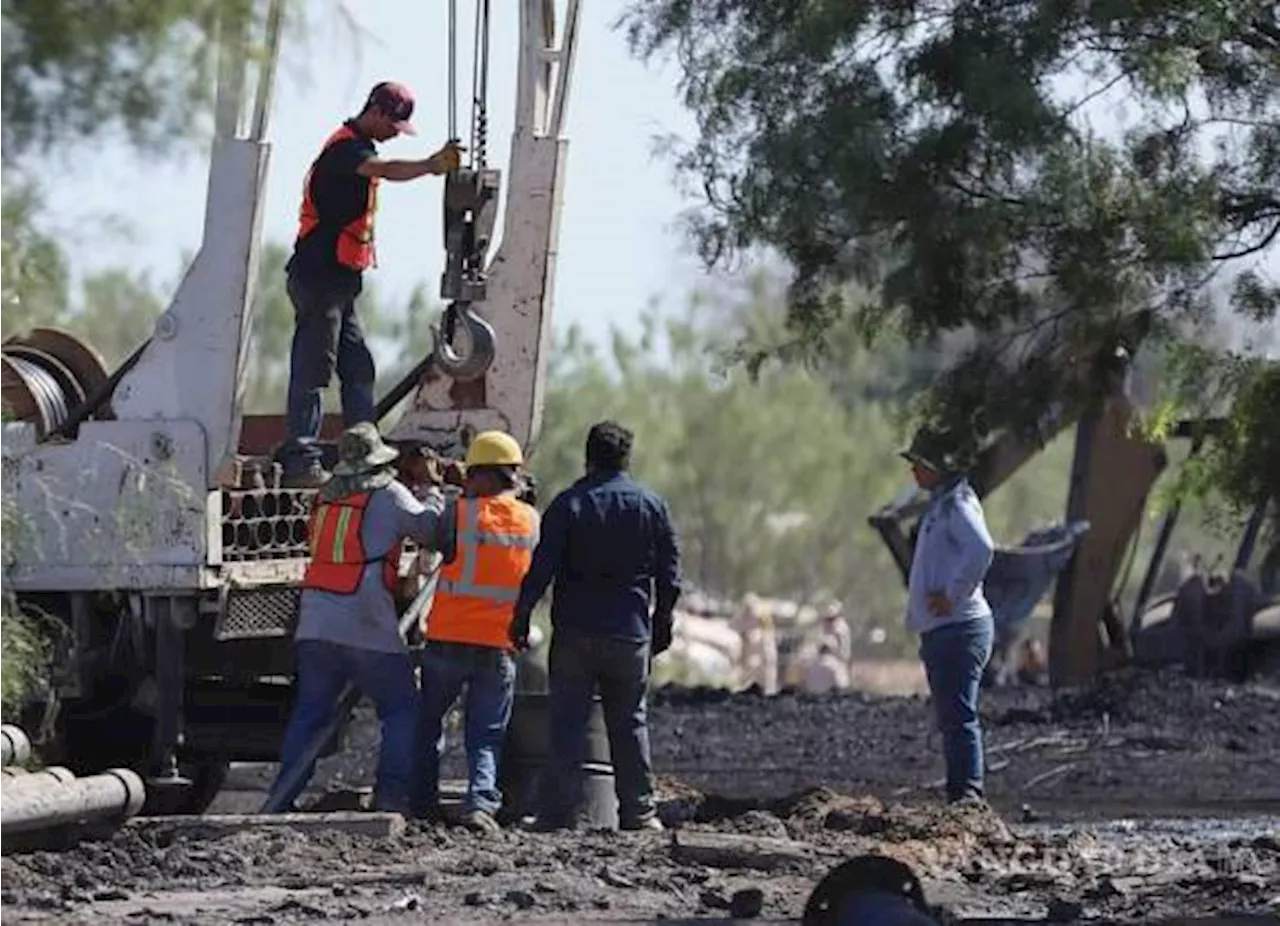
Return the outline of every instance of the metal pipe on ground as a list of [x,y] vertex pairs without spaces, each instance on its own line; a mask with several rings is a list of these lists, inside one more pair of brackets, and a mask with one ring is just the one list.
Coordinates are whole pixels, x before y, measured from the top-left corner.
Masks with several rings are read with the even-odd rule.
[[8,777],[3,780],[3,791],[6,795],[30,789],[39,789],[60,787],[75,781],[76,777],[72,771],[66,767],[54,766],[30,772],[29,774]]
[[0,766],[21,765],[29,760],[31,752],[30,740],[22,729],[13,725],[1,725],[0,730]]
[[0,836],[4,837],[72,823],[108,821],[122,822],[140,812],[145,800],[145,787],[141,778],[130,769],[111,769],[101,774],[79,778],[62,786],[11,791],[6,790],[0,810]]

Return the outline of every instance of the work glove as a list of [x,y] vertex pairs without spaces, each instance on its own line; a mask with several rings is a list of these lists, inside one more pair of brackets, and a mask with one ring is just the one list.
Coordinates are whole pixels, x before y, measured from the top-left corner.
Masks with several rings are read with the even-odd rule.
[[509,640],[516,650],[523,651],[529,648],[530,614],[517,614],[513,618],[508,630]]
[[658,655],[669,649],[672,643],[672,619],[669,617],[664,620],[655,618],[652,634],[651,647],[653,655]]
[[457,140],[451,139],[441,148],[431,155],[429,159],[437,173],[448,173],[458,169],[461,162],[461,154],[464,149],[460,145]]

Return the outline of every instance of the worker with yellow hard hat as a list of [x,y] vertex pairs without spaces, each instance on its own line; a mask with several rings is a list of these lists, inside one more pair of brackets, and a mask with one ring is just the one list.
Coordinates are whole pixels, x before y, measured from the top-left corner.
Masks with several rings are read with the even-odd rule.
[[443,721],[465,688],[464,718],[469,780],[462,821],[471,828],[490,832],[500,828],[495,817],[503,802],[496,778],[500,752],[513,705],[516,670],[509,630],[517,597],[538,539],[539,517],[537,510],[517,497],[523,487],[520,471],[525,461],[518,441],[500,430],[478,433],[468,446],[463,496],[457,501],[457,556],[442,568],[433,608],[426,619],[422,660],[422,728],[425,753],[418,812],[427,817],[439,816],[439,763],[444,744]]

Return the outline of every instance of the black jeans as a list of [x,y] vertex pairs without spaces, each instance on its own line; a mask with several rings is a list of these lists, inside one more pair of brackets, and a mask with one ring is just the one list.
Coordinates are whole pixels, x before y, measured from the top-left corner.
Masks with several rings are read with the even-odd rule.
[[587,729],[596,691],[601,697],[614,770],[621,825],[641,823],[656,814],[647,719],[647,691],[650,647],[648,643],[556,630],[553,635],[549,659],[549,705],[551,713],[552,769],[544,793],[544,817],[558,825],[569,824],[581,798],[583,766],[587,751]]
[[278,457],[286,474],[302,472],[320,459],[320,451],[316,444],[320,434],[323,415],[322,394],[336,372],[340,381],[340,395],[344,427],[374,419],[375,364],[355,310],[355,301],[361,289],[360,278],[303,278],[291,273],[287,280],[287,291],[295,311],[295,330],[292,342],[286,420],[286,441]]

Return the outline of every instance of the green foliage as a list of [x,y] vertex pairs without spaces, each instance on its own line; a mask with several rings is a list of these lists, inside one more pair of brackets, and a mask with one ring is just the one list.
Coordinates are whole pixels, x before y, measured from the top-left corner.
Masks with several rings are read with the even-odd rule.
[[[927,413],[966,429],[974,445],[1006,426],[1031,432],[1056,404],[1084,402],[1105,385],[1114,349],[1195,341],[1206,320],[1232,310],[1254,324],[1275,319],[1280,289],[1250,272],[1249,265],[1280,237],[1280,125],[1280,30],[1274,3],[1183,0],[1168,3],[1044,4],[1034,0],[937,2],[780,3],[775,0],[635,0],[624,18],[634,46],[644,56],[672,51],[682,67],[682,96],[699,123],[697,139],[677,151],[677,165],[706,199],[690,219],[694,241],[711,264],[742,252],[774,251],[792,270],[785,356],[821,352],[845,318],[867,337],[898,328],[913,342],[958,334],[968,339],[964,356],[938,384]],[[1245,428],[1265,425],[1246,411],[1252,380],[1242,376],[1223,400]],[[1226,289],[1207,286],[1215,276],[1237,279]],[[1263,446],[1262,436],[1238,439],[1237,445]],[[1219,469],[1229,493],[1243,488]]]
[[[115,133],[153,154],[170,151],[175,143],[191,138],[212,101],[213,69],[220,41],[254,41],[248,27],[260,26],[265,8],[251,0],[153,0],[149,2],[101,2],[97,0],[4,0],[2,10],[5,39],[1,69],[3,77],[3,150],[5,163],[71,141],[101,140]],[[259,46],[245,47],[250,56],[261,53]]]
[[41,634],[39,622],[28,615],[21,613],[10,601],[5,601],[0,616],[0,638],[4,639],[0,651],[0,716],[6,721],[16,721],[24,698],[38,687],[43,675],[41,670],[47,664],[48,644]]
[[24,328],[45,324],[62,315],[68,308],[68,271],[59,243],[39,228],[36,219],[40,206],[39,194],[30,183],[14,182],[7,173],[4,181],[2,207],[3,234],[0,238],[0,330],[4,339]]
[[[782,329],[784,309],[776,282],[758,275],[735,287],[718,287],[696,294],[680,312],[647,311],[640,335],[629,337],[615,330],[606,353],[571,329],[558,339],[549,376],[543,431],[532,462],[546,501],[581,474],[585,433],[593,421],[612,416],[637,432],[633,473],[669,500],[682,542],[686,573],[695,584],[719,595],[739,596],[749,591],[808,602],[828,592],[843,598],[857,631],[884,626],[895,645],[907,646],[900,618],[905,591],[890,557],[866,518],[909,485],[909,475],[895,452],[902,446],[901,395],[927,374],[929,358],[902,342],[872,351],[850,336],[809,369],[766,364],[753,379],[741,366],[726,363],[743,341],[766,343]],[[1003,542],[1016,543],[1027,530],[1062,516],[1071,448],[1065,437],[1003,488],[987,507],[993,530]]]

